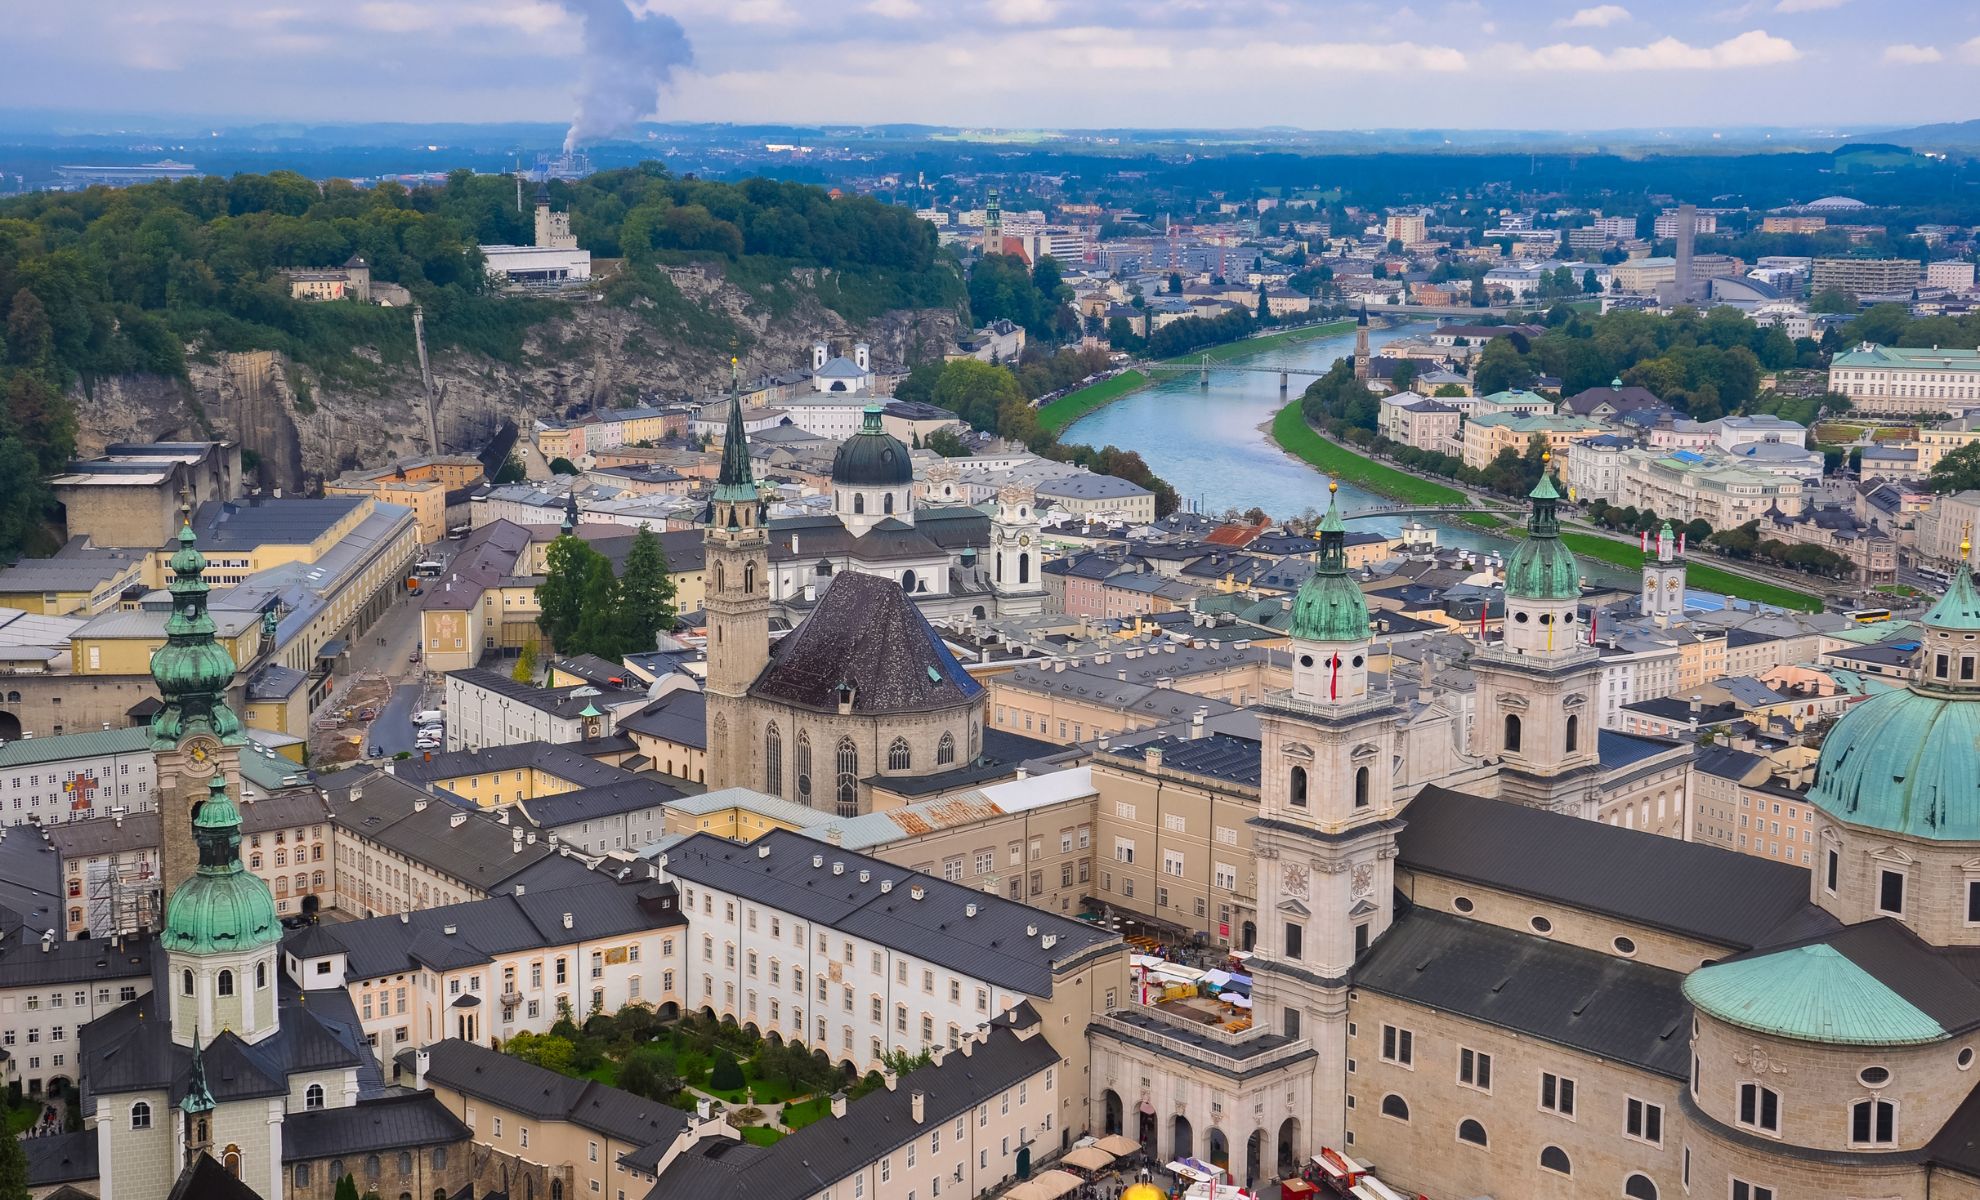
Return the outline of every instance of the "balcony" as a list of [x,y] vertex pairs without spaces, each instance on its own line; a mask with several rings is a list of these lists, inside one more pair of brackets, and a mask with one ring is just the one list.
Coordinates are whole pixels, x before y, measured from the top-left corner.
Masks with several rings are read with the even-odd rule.
[[1137,1044],[1151,1047],[1164,1056],[1212,1065],[1231,1072],[1248,1073],[1299,1057],[1312,1050],[1311,1038],[1290,1039],[1257,1027],[1235,1032],[1214,1025],[1172,1020],[1153,1008],[1117,1009],[1094,1017],[1089,1026]]
[[1296,696],[1289,690],[1266,690],[1262,698],[1263,707],[1299,715],[1328,719],[1348,719],[1379,711],[1392,706],[1395,698],[1389,691],[1373,691],[1360,699],[1342,703],[1327,703],[1311,701]]

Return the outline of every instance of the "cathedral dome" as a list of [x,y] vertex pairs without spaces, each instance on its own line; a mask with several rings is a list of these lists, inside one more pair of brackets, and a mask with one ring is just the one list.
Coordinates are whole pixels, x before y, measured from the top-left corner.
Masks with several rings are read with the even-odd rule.
[[1527,536],[1509,557],[1506,567],[1506,594],[1509,599],[1549,600],[1570,600],[1580,598],[1579,567],[1574,555],[1561,540],[1555,508],[1560,496],[1550,477],[1543,469],[1543,475],[1530,495],[1534,503]]
[[1330,484],[1330,506],[1319,527],[1320,567],[1302,583],[1293,600],[1288,635],[1298,641],[1333,642],[1361,642],[1369,637],[1370,618],[1362,591],[1346,573],[1344,553],[1345,526],[1338,508],[1337,484]]
[[198,870],[177,888],[169,898],[161,942],[166,951],[194,955],[240,952],[274,944],[280,940],[281,929],[270,889],[263,880],[247,872],[239,860],[240,813],[226,793],[224,775],[214,775],[209,793],[193,823],[200,858]]
[[835,486],[858,487],[895,487],[912,483],[913,471],[909,450],[902,442],[885,431],[881,423],[881,409],[877,404],[865,408],[861,431],[841,443],[834,459],[831,478]]

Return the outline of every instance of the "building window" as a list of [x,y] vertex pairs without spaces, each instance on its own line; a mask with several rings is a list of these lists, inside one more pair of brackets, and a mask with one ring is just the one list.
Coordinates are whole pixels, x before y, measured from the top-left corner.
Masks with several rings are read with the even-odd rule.
[[1565,729],[1564,751],[1570,754],[1575,753],[1578,748],[1578,715],[1571,714],[1566,718]]
[[305,1110],[318,1110],[324,1108],[324,1087],[320,1084],[310,1084],[305,1090]]
[[1467,1118],[1460,1122],[1457,1131],[1458,1140],[1485,1148],[1488,1144],[1488,1137],[1482,1124],[1475,1120]]
[[953,764],[955,760],[955,740],[950,732],[944,732],[939,740],[936,755],[937,765],[945,766]]
[[1739,1090],[1738,1123],[1747,1127],[1778,1135],[1780,1128],[1779,1093],[1755,1083],[1741,1083]]
[[1408,1067],[1413,1067],[1413,1032],[1391,1025],[1383,1025],[1382,1030],[1381,1058],[1385,1061]]
[[1575,1111],[1575,1080],[1544,1072],[1541,1077],[1540,1107],[1571,1118]]
[[1731,1182],[1731,1200],[1775,1200],[1775,1193],[1772,1188],[1754,1184],[1735,1178]]
[[1308,807],[1308,780],[1306,767],[1301,766],[1293,766],[1290,773],[1289,802],[1292,807]]
[[1662,1106],[1633,1098],[1628,1098],[1626,1106],[1626,1121],[1625,1132],[1628,1137],[1654,1144],[1662,1144]]
[[1851,1141],[1853,1145],[1889,1145],[1895,1141],[1894,1127],[1896,1106],[1894,1102],[1878,1098],[1870,1098],[1853,1103],[1851,1110]]
[[1358,809],[1367,807],[1370,803],[1369,790],[1369,771],[1367,767],[1361,767],[1356,769],[1354,780],[1354,807]]
[[887,763],[889,771],[908,771],[912,765],[912,754],[908,743],[904,737],[896,737],[889,746]]
[[1513,714],[1509,714],[1504,718],[1503,739],[1503,748],[1506,752],[1515,753],[1520,752],[1522,728],[1520,716]]
[[1410,1119],[1409,1109],[1406,1101],[1397,1094],[1388,1094],[1382,1099],[1380,1109],[1383,1116],[1406,1122]]
[[232,970],[221,970],[216,977],[216,994],[220,996],[232,996],[234,992],[234,976]]
[[780,728],[776,722],[772,721],[765,728],[765,792],[782,795],[782,738]]
[[1632,1174],[1626,1179],[1624,1187],[1624,1196],[1632,1200],[1659,1200],[1657,1187],[1647,1176],[1640,1174]]
[[1285,956],[1290,960],[1298,960],[1302,957],[1303,947],[1303,929],[1300,924],[1292,922],[1286,922],[1284,936]]
[[1904,913],[1905,874],[1901,871],[1884,867],[1879,872],[1878,903],[1878,911],[1884,914],[1902,917]]
[[1461,1048],[1459,1061],[1458,1082],[1463,1085],[1487,1092],[1491,1091],[1492,1065],[1492,1054]]
[[1539,1162],[1543,1169],[1566,1175],[1572,1175],[1571,1162],[1567,1154],[1557,1146],[1548,1146],[1542,1149]]
[[836,756],[836,782],[835,797],[840,817],[857,815],[857,793],[858,753],[855,745],[850,737],[842,737],[838,744]]
[[1832,894],[1837,891],[1839,870],[1839,852],[1832,848],[1825,851],[1825,871],[1824,880],[1825,890]]

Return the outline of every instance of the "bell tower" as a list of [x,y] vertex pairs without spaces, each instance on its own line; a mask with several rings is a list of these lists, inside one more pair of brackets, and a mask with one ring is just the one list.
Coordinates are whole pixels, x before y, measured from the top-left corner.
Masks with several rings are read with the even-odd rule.
[[999,600],[997,611],[999,616],[1032,615],[1043,612],[1045,591],[1042,570],[1043,560],[1039,541],[1040,521],[1037,514],[1035,492],[1029,488],[1013,485],[999,489],[991,530],[992,583]]
[[178,885],[192,876],[199,860],[192,824],[216,777],[232,794],[240,794],[239,749],[246,741],[243,724],[226,699],[238,666],[228,651],[215,639],[216,626],[207,609],[208,586],[203,579],[205,561],[190,523],[190,493],[182,497],[182,527],[176,537],[179,546],[168,562],[173,610],[165,625],[166,641],[154,654],[150,665],[163,704],[150,723],[151,747],[156,757],[157,797],[162,819],[162,897],[169,899]]
[[1346,1093],[1347,977],[1356,960],[1393,921],[1393,874],[1401,805],[1394,784],[1393,729],[1400,712],[1388,688],[1369,674],[1370,620],[1364,597],[1345,567],[1345,525],[1332,497],[1320,527],[1319,566],[1294,596],[1290,629],[1293,681],[1290,691],[1267,693],[1259,710],[1262,741],[1261,806],[1252,823],[1257,860],[1258,920],[1254,950],[1254,1020],[1288,1036],[1311,1038],[1318,1056],[1314,1081],[1315,1145],[1342,1145],[1346,1119],[1338,1098]]
[[1682,619],[1685,612],[1686,570],[1680,537],[1675,534],[1669,521],[1665,521],[1656,538],[1654,559],[1646,558],[1642,568],[1641,614],[1647,616]]
[[706,563],[708,757],[708,786],[713,789],[735,786],[761,786],[760,771],[753,764],[752,750],[759,740],[746,726],[747,692],[767,663],[769,654],[768,625],[770,602],[767,508],[753,479],[738,384],[733,385],[722,459],[705,539]]
[[1372,365],[1369,335],[1367,306],[1364,300],[1358,315],[1354,356],[1354,378],[1365,382],[1370,378]]
[[1599,656],[1577,627],[1580,590],[1578,562],[1560,538],[1557,506],[1560,496],[1546,468],[1531,495],[1528,535],[1508,558],[1505,578],[1506,616],[1501,644],[1481,647],[1471,662],[1477,682],[1477,714],[1473,732],[1473,755],[1499,761],[1500,798],[1583,817],[1593,816],[1594,792],[1600,773],[1597,744]]

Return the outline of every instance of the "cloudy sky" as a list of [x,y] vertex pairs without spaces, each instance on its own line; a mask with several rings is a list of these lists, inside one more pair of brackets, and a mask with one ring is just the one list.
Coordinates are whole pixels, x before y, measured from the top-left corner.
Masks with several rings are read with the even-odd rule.
[[[693,58],[655,98],[661,120],[907,121],[1005,127],[1292,125],[1317,129],[1422,126],[1566,128],[1904,123],[1980,117],[1980,3],[1966,0],[1435,0],[1376,3],[1328,0],[631,0],[635,11],[669,15],[685,29]],[[638,62],[596,76],[625,45],[648,57],[667,53],[649,22],[586,42],[583,13],[615,0],[0,0],[7,24],[0,106],[319,120],[570,120],[586,62],[594,90],[649,92]]]

